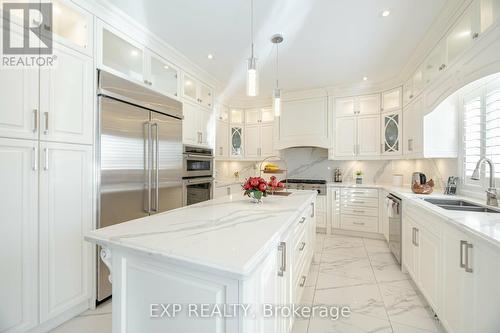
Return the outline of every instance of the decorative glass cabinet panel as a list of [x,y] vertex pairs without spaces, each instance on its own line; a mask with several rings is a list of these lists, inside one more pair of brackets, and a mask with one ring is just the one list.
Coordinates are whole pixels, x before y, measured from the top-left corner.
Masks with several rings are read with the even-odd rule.
[[383,120],[382,124],[383,128],[382,132],[383,134],[383,142],[382,153],[388,155],[397,154],[401,154],[401,146],[400,142],[401,134],[401,115],[400,111],[395,113],[388,113],[383,115]]
[[231,127],[231,155],[234,156],[241,156],[243,155],[242,144],[243,137],[242,132],[242,127]]
[[90,15],[82,10],[78,9],[75,6],[59,0],[53,0],[53,27],[52,29],[54,34],[63,38],[69,42],[84,50],[88,50],[91,36],[90,37],[91,29],[89,32],[89,26],[91,27],[92,24]]

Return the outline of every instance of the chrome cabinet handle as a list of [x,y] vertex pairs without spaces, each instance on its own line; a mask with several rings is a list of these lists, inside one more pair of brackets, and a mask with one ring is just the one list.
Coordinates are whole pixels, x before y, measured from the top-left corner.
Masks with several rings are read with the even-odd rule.
[[476,32],[472,34],[472,39],[474,40],[478,38],[479,37],[479,33]]
[[304,217],[302,217],[299,222],[299,224],[303,224],[306,220],[306,218]]
[[219,153],[222,157],[223,153],[223,147],[219,147]]
[[415,229],[416,228],[412,227],[412,244],[415,245]]
[[464,247],[466,250],[467,242],[468,241],[461,240],[460,243],[460,264],[459,262],[460,268],[466,268],[466,263],[464,263]]
[[154,135],[154,162],[153,169],[154,167],[154,172],[155,190],[154,188],[155,193],[154,212],[158,212],[159,210],[159,132],[158,123],[154,123],[151,125],[151,129],[155,128]]
[[49,131],[49,112],[44,112],[45,125],[44,134],[47,135]]
[[356,203],[363,204],[366,202],[362,201],[354,200],[351,202]]
[[301,279],[301,281],[299,285],[300,287],[304,287],[305,285],[306,280],[306,276],[302,276]]
[[314,218],[315,216],[315,202],[311,202],[311,207],[312,205],[311,212],[311,217]]
[[146,163],[147,177],[147,197],[145,211],[147,213],[151,213],[151,204],[152,174],[152,147],[151,140],[152,142],[151,133],[151,123],[147,122],[145,124],[146,137],[145,152],[146,157],[145,159]]
[[419,229],[417,228],[415,228],[415,246],[418,247],[419,247],[419,242],[418,240],[419,236]]
[[278,272],[278,276],[284,276],[284,272],[286,271],[286,242],[280,242],[279,246],[278,247],[278,251],[282,252],[281,253],[281,260],[280,267]]
[[36,109],[33,109],[33,132],[36,133],[38,129],[38,109],[34,108]]
[[363,210],[353,210],[353,212],[362,214],[366,212]]
[[44,170],[48,170],[49,168],[49,150],[48,148],[44,148]]
[[300,246],[299,247],[299,251],[303,251],[306,245],[306,243],[305,242],[301,242]]
[[466,251],[465,264],[465,271],[469,273],[473,273],[473,268],[469,266],[469,250],[472,250],[473,248],[473,244],[469,243],[467,243]]
[[354,221],[353,224],[358,225],[365,225],[365,223],[363,222],[358,222]]
[[34,147],[32,149],[32,169],[33,171],[37,171],[38,169],[38,154],[37,149],[38,148]]

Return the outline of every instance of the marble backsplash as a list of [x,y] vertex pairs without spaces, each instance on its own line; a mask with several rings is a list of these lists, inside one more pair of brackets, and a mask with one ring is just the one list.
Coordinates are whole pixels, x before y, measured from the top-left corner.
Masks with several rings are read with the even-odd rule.
[[[349,161],[328,160],[328,151],[322,148],[302,147],[298,148],[292,148],[281,151],[282,158],[287,162],[289,178],[321,179],[332,181],[335,168],[341,168],[344,182],[354,182],[354,171],[362,170],[364,183],[391,184],[393,174],[401,174],[405,185],[410,184],[412,173],[417,171],[426,174],[428,179],[431,178],[435,180],[437,186],[443,188],[448,176],[458,175],[458,164],[456,159],[428,159],[404,160]],[[216,166],[216,177],[222,179],[233,179],[235,170],[239,172],[240,179],[259,174],[259,163],[239,161],[217,161]]]

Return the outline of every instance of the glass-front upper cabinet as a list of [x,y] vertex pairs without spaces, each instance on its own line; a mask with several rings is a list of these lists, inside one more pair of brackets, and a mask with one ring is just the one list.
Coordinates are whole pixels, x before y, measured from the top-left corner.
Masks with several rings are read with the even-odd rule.
[[184,74],[183,87],[183,95],[197,101],[197,84],[195,80],[190,76],[186,74]]
[[400,87],[394,89],[386,91],[382,93],[382,111],[388,111],[400,109],[402,107],[401,102],[401,96],[402,92]]
[[178,69],[158,56],[149,51],[150,57],[150,66],[149,77],[146,83],[150,83],[151,87],[157,91],[161,93],[176,97],[179,95],[178,88],[179,88],[178,81]]
[[221,104],[217,104],[215,108],[216,109],[217,119],[222,121],[227,122],[229,121],[229,108],[226,106]]
[[432,51],[430,55],[428,56],[424,62],[423,71],[424,78],[425,84],[429,84],[435,79],[438,74],[446,68],[446,40],[442,40]]
[[103,66],[123,74],[134,80],[145,82],[144,71],[145,64],[144,57],[144,49],[138,45],[133,44],[125,39],[125,37],[119,36],[116,32],[112,31],[106,27],[103,27],[102,32],[102,64]]
[[231,109],[230,112],[230,122],[236,124],[243,124],[245,119],[244,110],[242,109]]
[[382,115],[382,155],[399,155],[402,153],[400,141],[401,141],[401,111],[397,112],[387,112]]
[[203,106],[204,106],[208,108],[212,108],[213,104],[213,96],[211,88],[204,84],[200,83],[199,86],[199,103]]
[[261,122],[261,111],[259,108],[255,108],[253,109],[246,109],[245,112],[245,123],[248,124],[256,124]]
[[447,46],[447,61],[449,65],[452,62],[464,51],[471,45],[473,41],[478,35],[478,31],[476,31],[476,28],[478,20],[476,16],[476,10],[472,7],[464,13],[461,19],[454,27],[451,31],[446,40]]
[[275,121],[274,120],[274,112],[272,107],[268,107],[266,108],[262,108],[261,111],[261,122],[266,123]]
[[241,127],[236,127],[232,126],[231,129],[231,135],[230,139],[231,147],[231,157],[242,157],[243,155],[243,128]]

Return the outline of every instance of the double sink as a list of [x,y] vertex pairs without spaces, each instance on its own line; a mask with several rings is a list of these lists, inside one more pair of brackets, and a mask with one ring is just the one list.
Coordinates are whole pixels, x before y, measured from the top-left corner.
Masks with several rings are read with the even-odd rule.
[[447,210],[464,211],[471,212],[494,213],[500,213],[500,210],[497,210],[463,200],[451,199],[424,198],[423,200],[430,203]]

